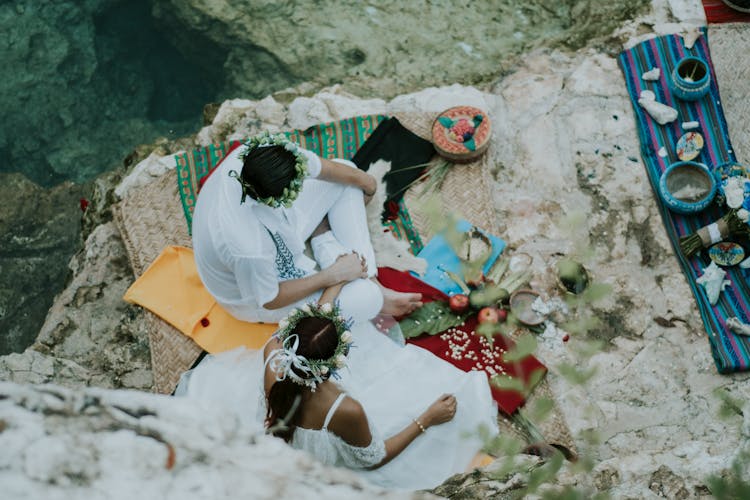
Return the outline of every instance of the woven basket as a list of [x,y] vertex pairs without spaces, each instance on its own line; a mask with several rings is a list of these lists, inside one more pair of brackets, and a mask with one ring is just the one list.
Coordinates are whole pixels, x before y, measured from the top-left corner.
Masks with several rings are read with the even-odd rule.
[[489,147],[491,135],[491,123],[489,117],[479,108],[468,106],[459,106],[447,109],[436,117],[431,127],[431,132],[433,144],[440,155],[454,162],[461,163],[471,162],[481,157]]

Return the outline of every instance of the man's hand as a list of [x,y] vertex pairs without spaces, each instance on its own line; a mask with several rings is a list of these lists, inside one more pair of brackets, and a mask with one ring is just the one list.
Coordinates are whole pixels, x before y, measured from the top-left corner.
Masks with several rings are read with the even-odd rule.
[[344,283],[350,282],[362,278],[367,278],[367,267],[366,260],[362,257],[355,253],[351,253],[339,256],[335,263],[325,270],[329,275],[333,284]]

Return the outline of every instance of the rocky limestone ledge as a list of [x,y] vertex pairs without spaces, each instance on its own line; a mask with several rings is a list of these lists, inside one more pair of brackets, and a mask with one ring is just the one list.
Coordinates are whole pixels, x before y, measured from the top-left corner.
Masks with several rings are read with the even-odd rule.
[[4,498],[21,499],[191,499],[245,498],[262,499],[294,498],[307,499],[426,499],[435,497],[425,493],[388,492],[371,485],[350,471],[323,466],[305,453],[293,449],[280,440],[264,435],[261,429],[239,425],[238,420],[214,408],[198,406],[188,400],[129,391],[90,389],[71,390],[56,386],[17,385],[3,382],[0,386],[0,475]]
[[356,91],[390,96],[420,88],[426,84],[441,85],[452,82],[480,85],[491,81],[514,61],[516,56],[531,47],[542,45],[575,48],[607,38],[621,23],[649,10],[649,0],[626,1],[570,0],[551,3],[547,0],[532,0],[524,2],[480,0],[466,3],[445,0],[400,2],[391,0],[367,3],[297,2],[284,4],[268,1],[254,1],[251,8],[240,2],[223,2],[158,0],[154,2],[154,14],[170,31],[178,46],[190,51],[192,39],[203,43],[207,40],[225,50],[227,55],[223,67],[228,80],[246,95],[263,95],[259,91],[272,82],[314,81],[324,85],[345,80]]

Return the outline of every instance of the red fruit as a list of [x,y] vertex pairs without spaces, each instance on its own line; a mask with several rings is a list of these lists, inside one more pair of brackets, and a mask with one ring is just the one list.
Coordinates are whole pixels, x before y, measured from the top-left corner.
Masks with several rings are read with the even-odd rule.
[[460,314],[466,312],[470,305],[468,296],[463,294],[452,295],[449,299],[449,306],[452,312]]
[[565,334],[562,338],[563,343],[568,341],[570,337],[569,334]]
[[492,307],[483,307],[478,313],[478,321],[480,324],[485,323],[499,323],[499,309]]
[[508,313],[506,309],[497,309],[498,317],[499,322],[503,322],[507,319]]
[[472,276],[464,276],[466,284],[470,287],[476,288],[483,284],[485,279],[484,273],[480,271],[480,272]]

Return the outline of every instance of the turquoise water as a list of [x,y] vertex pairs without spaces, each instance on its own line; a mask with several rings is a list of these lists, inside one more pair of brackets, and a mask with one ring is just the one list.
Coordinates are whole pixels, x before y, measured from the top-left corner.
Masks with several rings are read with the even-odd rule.
[[0,123],[0,172],[20,172],[41,185],[50,186],[65,180],[83,182],[104,171],[120,165],[123,158],[138,144],[151,142],[159,136],[176,137],[198,130],[204,104],[221,99],[225,93],[222,71],[209,71],[197,61],[217,58],[221,68],[221,52],[207,44],[203,54],[181,53],[151,17],[151,2],[147,0],[120,2],[87,2],[95,7],[78,7],[79,2],[49,2],[29,0],[0,4],[0,31],[4,31],[5,48],[0,52],[0,63],[20,70],[6,73],[0,81],[0,106],[3,110],[3,119]]

